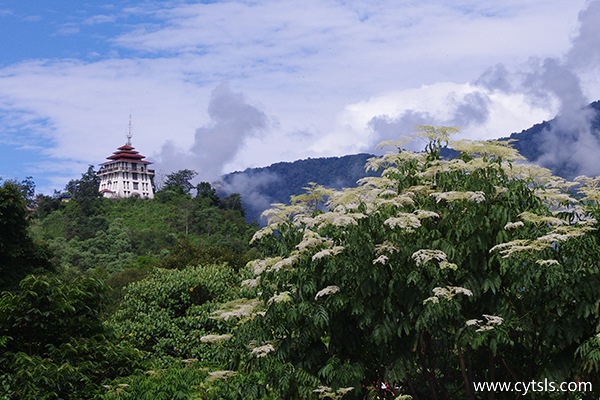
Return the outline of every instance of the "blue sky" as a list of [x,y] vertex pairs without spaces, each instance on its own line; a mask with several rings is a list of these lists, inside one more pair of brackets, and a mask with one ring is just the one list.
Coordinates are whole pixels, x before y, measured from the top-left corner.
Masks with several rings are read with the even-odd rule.
[[600,84],[598,80],[600,0],[462,0],[300,1],[122,1],[10,0],[0,2],[0,177],[6,179],[33,176],[39,192],[50,194],[84,172],[89,164],[97,165],[125,142],[130,113],[132,117],[134,146],[156,164],[159,177],[185,167],[199,172],[199,179],[213,181],[226,172],[297,159],[374,151],[378,142],[410,133],[416,123],[458,125],[463,137],[481,139],[502,137],[553,117],[568,102],[583,103],[600,99]]

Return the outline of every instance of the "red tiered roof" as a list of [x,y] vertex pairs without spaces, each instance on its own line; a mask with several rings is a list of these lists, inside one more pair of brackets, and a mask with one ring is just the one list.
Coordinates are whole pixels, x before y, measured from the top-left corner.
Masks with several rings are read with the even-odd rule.
[[[146,157],[138,153],[140,152],[135,151],[133,147],[129,144],[125,144],[117,149],[118,150],[111,155],[106,158],[112,161],[121,161],[138,162],[146,164],[151,164],[153,163],[143,160]],[[102,164],[103,166],[109,162]]]

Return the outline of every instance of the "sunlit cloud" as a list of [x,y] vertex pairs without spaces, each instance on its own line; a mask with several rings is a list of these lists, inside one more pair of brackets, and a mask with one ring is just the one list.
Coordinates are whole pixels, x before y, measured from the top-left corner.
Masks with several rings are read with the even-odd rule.
[[[134,146],[166,172],[185,167],[196,169],[208,180],[228,171],[301,158],[336,155],[373,150],[378,140],[410,132],[416,123],[459,125],[465,138],[494,138],[504,136],[554,116],[561,106],[556,93],[524,85],[526,76],[546,59],[557,59],[580,80],[581,94],[591,100],[600,98],[594,37],[598,1],[571,0],[493,1],[462,0],[457,2],[433,1],[334,2],[310,0],[301,4],[289,1],[230,1],[203,3],[172,2],[90,5],[70,13],[46,15],[41,11],[3,8],[0,18],[40,15],[49,21],[60,46],[89,43],[75,49],[57,47],[62,56],[27,59],[0,65],[0,142],[15,147],[19,137],[26,138],[28,149],[40,148],[44,162],[60,165],[61,179],[49,172],[44,179],[55,182],[80,175],[80,165],[97,164],[124,142],[130,112],[133,116]],[[213,105],[215,92],[227,87],[226,98],[238,99],[226,125],[219,125]],[[261,114],[262,121],[244,119],[244,110]],[[228,137],[223,148],[215,136]],[[216,128],[227,125],[234,130],[223,131]]]

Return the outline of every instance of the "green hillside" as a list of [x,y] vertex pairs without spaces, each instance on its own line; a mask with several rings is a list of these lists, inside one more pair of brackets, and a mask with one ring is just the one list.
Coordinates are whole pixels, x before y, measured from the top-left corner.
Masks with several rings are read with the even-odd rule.
[[360,185],[336,190],[317,185],[266,212],[267,225],[260,229],[245,222],[244,198],[234,194],[220,198],[209,183],[192,186],[193,170],[171,173],[154,200],[98,198],[92,169],[67,185],[72,199],[66,203],[58,196],[34,196],[32,181],[0,181],[0,399],[202,399],[208,400],[345,399],[449,399],[512,398],[524,391],[505,393],[482,388],[481,383],[525,384],[530,398],[597,398],[600,392],[600,337],[599,332],[600,264],[596,261],[600,248],[600,191],[598,178],[581,179],[575,186],[536,167],[515,163],[516,152],[500,143],[449,143],[460,154],[452,160],[440,156],[449,128],[423,127],[422,135],[430,141],[426,152],[394,151],[368,161],[369,176]]

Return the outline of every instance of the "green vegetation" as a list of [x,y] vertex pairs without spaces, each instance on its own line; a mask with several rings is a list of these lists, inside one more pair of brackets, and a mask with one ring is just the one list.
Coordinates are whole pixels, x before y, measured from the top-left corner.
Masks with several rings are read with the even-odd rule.
[[[600,215],[600,178],[578,178],[575,184],[553,176],[546,170],[520,163],[518,154],[503,142],[450,142],[451,127],[421,127],[420,135],[430,143],[423,154],[402,150],[402,143],[389,143],[396,151],[368,160],[367,168],[378,172],[351,189],[335,190],[313,184],[286,204],[278,204],[265,214],[270,224],[259,230],[245,223],[239,195],[221,199],[208,182],[192,187],[193,171],[184,170],[170,175],[154,201],[131,199],[116,201],[87,196],[63,204],[52,198],[37,198],[38,210],[28,219],[25,209],[29,184],[5,182],[1,192],[2,220],[13,221],[18,236],[0,251],[18,284],[5,283],[0,300],[0,399],[283,399],[513,399],[517,393],[475,393],[473,382],[591,382],[595,391],[566,393],[530,392],[530,398],[597,398],[600,388],[600,279],[598,219]],[[48,268],[19,257],[32,249],[43,256]],[[457,159],[443,160],[439,152],[448,144],[461,154]],[[3,230],[1,240],[15,233]]]
[[[248,243],[256,228],[246,223],[239,196],[233,195],[219,200],[209,183],[201,183],[198,196],[191,196],[188,179],[194,178],[192,171],[177,172],[167,177],[170,184],[158,192],[154,201],[136,199],[110,200],[98,197],[98,180],[91,166],[82,177],[67,184],[70,202],[61,202],[61,194],[34,197],[35,186],[30,177],[21,182],[7,181],[0,186],[0,319],[0,399],[78,399],[116,396],[125,386],[110,382],[129,376],[147,377],[144,371],[151,370],[157,362],[172,362],[184,353],[177,352],[178,346],[192,346],[197,334],[213,328],[223,330],[224,324],[211,323],[208,314],[216,302],[228,300],[239,295],[239,271],[255,254]],[[198,329],[199,316],[183,316],[186,307],[204,313],[206,328]],[[158,345],[150,345],[152,340],[143,338],[152,334]],[[204,350],[192,349],[189,354],[197,356]],[[181,336],[167,338],[176,332]],[[135,307],[145,305],[144,311]]]

